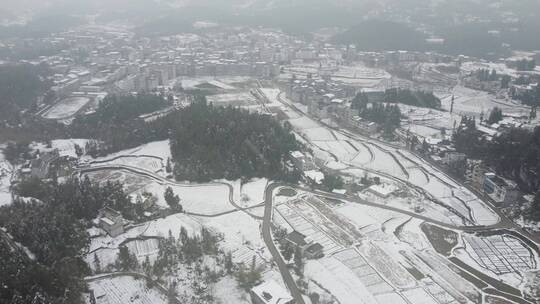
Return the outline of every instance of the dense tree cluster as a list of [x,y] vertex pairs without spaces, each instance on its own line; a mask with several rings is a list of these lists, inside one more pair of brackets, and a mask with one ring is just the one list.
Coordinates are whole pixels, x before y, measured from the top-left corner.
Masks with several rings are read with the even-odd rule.
[[18,302],[14,299],[32,299],[42,296],[46,301],[35,303],[81,303],[81,293],[86,288],[81,278],[89,274],[89,269],[80,256],[89,247],[89,236],[86,230],[92,219],[96,217],[99,209],[106,206],[127,210],[129,199],[122,189],[121,185],[109,183],[103,186],[86,181],[70,180],[63,184],[48,184],[33,180],[20,184],[16,191],[22,196],[32,196],[39,200],[26,201],[16,200],[12,205],[0,207],[0,227],[4,227],[14,240],[27,248],[31,253],[34,260],[8,250],[0,244],[0,261],[17,262],[17,267],[2,264],[2,276],[0,276],[0,286],[8,286],[7,290],[0,288],[0,302],[34,303],[30,301]]
[[174,163],[174,175],[179,180],[207,181],[224,178],[232,180],[240,178],[249,179],[255,177],[282,178],[285,171],[284,163],[291,151],[298,149],[298,144],[290,129],[283,127],[270,116],[265,116],[230,107],[215,107],[203,101],[194,104],[174,114],[174,120],[171,126],[171,150]]
[[166,100],[160,96],[149,94],[138,94],[136,95],[112,95],[108,96],[100,102],[99,106],[94,114],[84,116],[80,118],[83,122],[92,125],[96,125],[100,123],[121,123],[136,118],[142,114],[156,111],[165,107],[167,104]]
[[371,106],[366,106],[359,109],[359,116],[370,121],[375,122],[382,126],[385,135],[390,136],[396,128],[400,127],[401,113],[399,108],[397,105],[378,103],[372,103]]
[[14,164],[18,163],[21,159],[26,159],[30,158],[30,150],[28,142],[20,141],[18,142],[8,142],[8,143],[4,149],[3,153],[5,157],[10,163]]
[[156,140],[163,140],[167,138],[170,121],[166,118],[156,120],[148,123],[139,118],[140,115],[156,111],[165,107],[168,103],[163,97],[149,94],[139,94],[135,95],[110,96],[104,99],[100,104],[95,113],[89,115],[77,117],[73,123],[65,132],[67,136],[75,138],[94,138],[97,140],[91,150],[95,156],[102,155],[133,147]]
[[531,71],[535,69],[536,65],[536,61],[533,59],[524,59],[526,58],[519,60],[514,63],[511,64],[511,67],[513,67],[517,69],[519,71]]
[[476,78],[480,81],[495,81],[498,79],[498,75],[496,71],[497,70],[492,69],[491,71],[488,69],[480,69],[475,72]]
[[[454,143],[457,150],[466,154],[470,158],[483,160],[500,174],[517,181],[522,189],[527,191],[536,192],[540,190],[540,126],[531,131],[520,128],[513,128],[503,132],[495,137],[490,141],[486,140],[481,132],[477,130],[473,118],[464,117],[460,126],[454,135]],[[537,202],[529,212],[535,219],[540,221],[540,211],[537,210],[540,206],[540,202]]]
[[47,67],[42,65],[37,66],[26,64],[21,65],[0,65],[0,120],[7,120],[11,122],[17,122],[20,117],[21,111],[33,108],[36,106],[39,97],[48,91],[51,85],[50,81],[45,78],[49,73]]
[[[524,93],[518,94],[513,90],[510,92],[513,98],[519,100],[524,104],[536,107],[540,106],[540,85],[538,85],[532,90],[528,91]],[[524,81],[523,84],[527,84],[530,82],[528,81]],[[517,81],[516,82],[516,84],[520,84]]]
[[369,100],[368,96],[364,92],[360,92],[352,99],[351,104],[351,108],[353,109],[357,109],[357,110],[366,108],[369,102]]
[[407,89],[395,88],[385,90],[385,102],[392,103],[400,103],[413,106],[438,109],[441,107],[441,100],[435,96],[432,92],[418,91],[414,91]]
[[503,114],[501,109],[497,107],[494,107],[491,111],[487,121],[490,125],[491,124],[497,123],[503,119]]
[[166,101],[161,96],[147,95],[114,97],[105,100],[94,114],[76,119],[70,129],[72,137],[87,138],[98,137],[86,149],[87,154],[97,156],[133,147],[153,141],[171,139],[172,158],[169,167],[178,180],[206,181],[223,178],[232,179],[257,177],[262,176],[271,178],[286,179],[284,164],[289,152],[298,149],[298,144],[288,127],[283,127],[271,117],[252,113],[230,107],[215,107],[206,103],[204,98],[185,108],[150,122],[145,122],[138,118],[141,114],[157,110],[166,105]]

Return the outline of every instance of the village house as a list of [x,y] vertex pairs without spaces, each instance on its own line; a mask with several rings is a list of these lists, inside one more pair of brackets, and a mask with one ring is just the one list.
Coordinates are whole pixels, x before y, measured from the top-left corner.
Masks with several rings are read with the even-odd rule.
[[52,162],[59,158],[59,151],[56,149],[51,152],[44,152],[40,153],[38,157],[32,160],[20,170],[23,177],[32,178],[45,179],[49,177],[50,167]]
[[123,233],[124,233],[124,220],[119,212],[109,207],[104,207],[99,212],[98,219],[98,223],[99,227],[106,231],[111,237],[115,237]]
[[366,192],[368,192],[377,196],[381,198],[388,198],[391,194],[395,193],[398,189],[396,186],[382,183],[384,184],[377,185],[373,185],[368,188],[367,188]]
[[520,193],[517,188],[517,184],[511,181],[502,178],[493,173],[486,173],[484,181],[484,192],[492,199],[501,206],[505,207],[516,203],[520,196]]
[[300,250],[300,253],[305,257],[309,259],[316,259],[320,258],[324,256],[324,247],[320,244],[307,239],[305,235],[297,231],[293,231],[285,237],[284,242],[292,246],[296,250]]
[[269,280],[255,287],[250,290],[250,295],[252,304],[290,304],[294,303],[294,299],[288,292],[285,288],[282,287],[273,280]]
[[485,176],[487,169],[483,164],[481,160],[467,160],[465,175],[465,181],[478,190],[482,190],[483,188]]
[[317,167],[314,162],[312,158],[307,156],[303,153],[300,151],[294,151],[290,153],[291,158],[296,168],[301,171],[307,171],[316,169]]
[[443,158],[442,159],[443,164],[450,166],[452,166],[458,163],[465,162],[466,160],[466,155],[463,153],[453,151],[449,151],[445,153]]

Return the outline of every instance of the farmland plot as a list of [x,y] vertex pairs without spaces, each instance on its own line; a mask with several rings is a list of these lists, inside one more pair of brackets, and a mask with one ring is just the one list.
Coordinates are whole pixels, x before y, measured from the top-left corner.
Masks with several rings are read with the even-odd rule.
[[93,290],[96,297],[96,304],[124,304],[128,303],[135,304],[164,304],[168,303],[166,295],[154,288],[148,289],[144,280],[140,279],[136,279],[130,276],[118,276],[116,277],[99,279],[89,282],[89,287]]

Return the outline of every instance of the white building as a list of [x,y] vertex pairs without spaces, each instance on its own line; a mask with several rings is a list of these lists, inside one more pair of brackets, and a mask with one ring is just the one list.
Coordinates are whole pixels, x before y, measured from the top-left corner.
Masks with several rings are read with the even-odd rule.
[[386,184],[382,184],[378,185],[373,185],[369,187],[366,191],[375,195],[382,198],[386,198],[398,190],[397,186]]
[[253,288],[250,292],[251,299],[253,304],[290,304],[294,303],[294,299],[292,297],[285,288],[282,287],[274,281],[270,280],[263,283]]

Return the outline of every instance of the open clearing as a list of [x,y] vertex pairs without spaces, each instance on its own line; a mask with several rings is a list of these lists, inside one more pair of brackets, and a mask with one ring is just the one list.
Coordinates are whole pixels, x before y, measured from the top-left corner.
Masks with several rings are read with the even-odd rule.
[[90,101],[90,99],[86,97],[70,97],[65,99],[64,99],[59,102],[50,108],[43,116],[44,118],[51,119],[66,119],[71,117],[74,115]]
[[93,280],[88,283],[89,287],[93,290],[96,298],[96,304],[124,304],[128,303],[135,304],[164,304],[168,303],[166,295],[154,288],[150,289],[146,288],[146,282],[142,279],[136,279],[130,276],[117,276],[113,277],[107,277],[100,279]]

